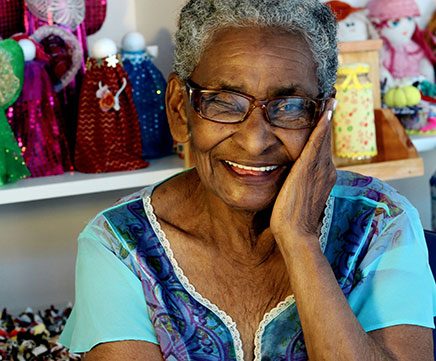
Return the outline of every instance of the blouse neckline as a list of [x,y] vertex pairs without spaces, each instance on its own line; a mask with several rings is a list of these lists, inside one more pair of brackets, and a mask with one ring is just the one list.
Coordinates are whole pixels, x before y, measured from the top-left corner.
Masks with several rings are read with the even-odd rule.
[[[142,198],[145,212],[156,235],[162,247],[174,270],[176,276],[179,281],[186,290],[194,299],[212,312],[220,319],[230,332],[233,342],[237,361],[244,361],[244,355],[241,337],[235,321],[228,314],[197,291],[194,286],[187,277],[175,258],[168,239],[155,215],[151,200],[152,192],[158,184],[146,188]],[[293,295],[289,295],[284,300],[279,302],[273,309],[265,313],[255,333],[254,342],[254,361],[261,361],[261,343],[263,334],[267,326],[284,311],[294,304],[295,300]],[[324,253],[333,213],[334,197],[329,195],[324,213],[319,241],[322,252]]]

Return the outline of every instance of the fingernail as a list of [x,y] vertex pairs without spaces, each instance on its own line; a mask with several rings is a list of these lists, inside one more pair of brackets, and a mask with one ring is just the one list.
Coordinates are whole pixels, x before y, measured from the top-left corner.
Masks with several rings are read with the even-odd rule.
[[339,102],[335,99],[334,98],[332,106],[333,110],[334,111],[335,111],[338,103]]
[[327,115],[327,120],[330,122],[332,118],[333,112],[332,110],[328,110]]

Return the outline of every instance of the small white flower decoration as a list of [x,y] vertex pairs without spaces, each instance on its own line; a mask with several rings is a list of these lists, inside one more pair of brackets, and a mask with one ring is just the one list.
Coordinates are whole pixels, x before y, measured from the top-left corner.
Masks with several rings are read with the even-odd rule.
[[112,55],[110,56],[105,59],[109,67],[111,67],[116,68],[116,67],[119,62],[119,61],[116,55]]

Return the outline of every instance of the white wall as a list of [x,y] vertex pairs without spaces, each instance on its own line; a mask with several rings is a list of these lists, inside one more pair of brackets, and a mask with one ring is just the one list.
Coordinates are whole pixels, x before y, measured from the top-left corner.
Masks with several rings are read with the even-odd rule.
[[[51,304],[65,304],[74,298],[74,268],[76,248],[76,237],[87,221],[102,209],[108,206],[121,196],[134,190],[98,194],[0,206],[0,308],[6,306],[14,312],[22,311],[28,305],[42,307]],[[145,35],[150,44],[158,44],[160,48],[160,55],[157,60],[157,64],[166,75],[170,71],[172,42],[170,34],[174,31],[176,14],[183,0],[136,0],[108,0],[108,17],[102,29],[92,37],[91,42],[100,37],[109,36],[119,43],[125,31],[138,30]],[[436,151],[423,154],[427,168],[425,177],[390,182],[410,199],[420,212],[426,228],[430,226],[430,217],[428,181],[431,172],[436,171]]]
[[425,229],[431,229],[431,197],[429,181],[433,173],[436,172],[436,150],[433,151],[420,153],[424,161],[425,172],[424,176],[398,180],[388,182],[402,194],[407,197],[412,204],[417,208],[420,214],[421,220]]
[[120,46],[122,37],[129,31],[139,31],[144,35],[147,45],[159,45],[159,54],[155,63],[166,77],[171,70],[173,47],[173,41],[172,37],[176,29],[177,17],[180,9],[186,0],[160,0],[159,2],[148,0],[108,0],[108,6],[107,17],[103,26],[97,33],[89,37],[89,46],[91,47],[97,39],[108,37],[112,39]]

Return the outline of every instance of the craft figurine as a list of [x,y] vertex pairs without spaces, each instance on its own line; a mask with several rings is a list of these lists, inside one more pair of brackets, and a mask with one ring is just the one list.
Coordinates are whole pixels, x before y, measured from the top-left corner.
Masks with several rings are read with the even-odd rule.
[[22,36],[19,43],[23,50],[25,56],[24,85],[22,93],[8,114],[8,120],[22,149],[22,153],[26,163],[33,177],[63,174],[64,170],[71,170],[71,164],[63,129],[62,116],[59,103],[50,78],[46,70],[48,58],[39,44],[29,38]]
[[415,0],[372,0],[368,3],[369,15],[384,42],[384,46],[382,56],[382,69],[381,73],[382,81],[387,82],[387,89],[395,85],[394,80],[408,78],[415,80],[423,77],[429,81],[434,82],[434,70],[431,61],[431,54],[424,43],[418,43],[413,40],[420,37],[413,37],[415,33],[420,31],[417,26],[414,18],[420,15],[419,9]]
[[366,9],[362,7],[354,7],[347,3],[337,0],[326,2],[328,4],[335,14],[338,22],[338,38],[340,42],[361,41],[378,38],[377,32],[368,17]]
[[153,63],[151,57],[147,51],[144,38],[140,33],[134,32],[130,32],[123,37],[122,42],[122,58],[123,64],[132,85],[134,99],[139,118],[141,132],[142,146],[142,155],[144,159],[161,157],[172,153],[173,141],[170,133],[165,110],[165,96],[166,82],[162,74]]
[[139,122],[133,98],[132,89],[127,75],[117,54],[117,47],[111,39],[101,39],[95,43],[90,56],[87,61],[87,70],[84,79],[79,102],[79,111],[75,155],[75,166],[78,171],[88,173],[96,173],[137,169],[146,167],[149,163],[142,159],[142,151]]
[[18,43],[11,39],[0,41],[0,186],[9,183],[11,183],[29,176],[30,174],[21,155],[21,151],[5,116],[4,110],[8,108],[18,97],[23,87],[24,67],[24,55],[22,50]]

